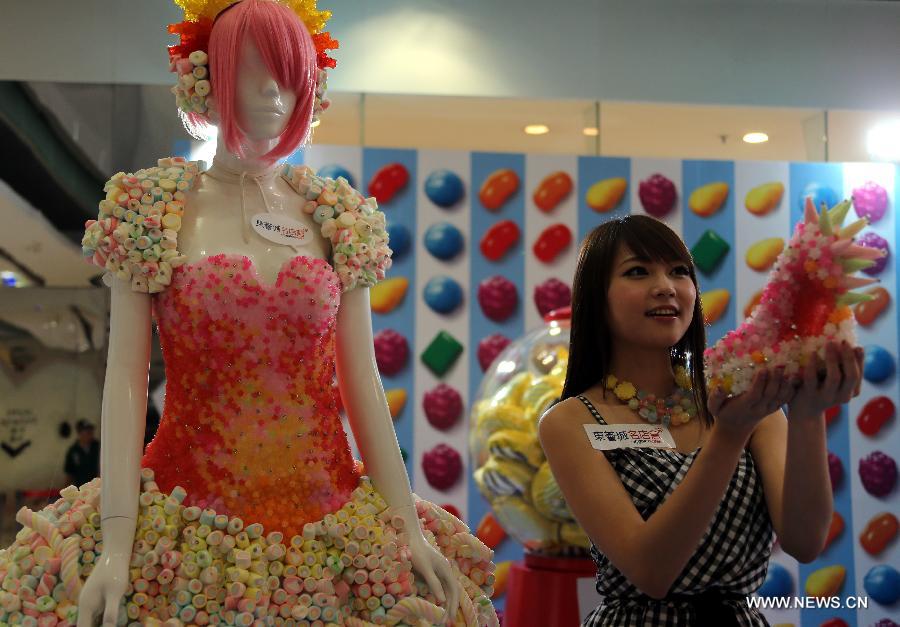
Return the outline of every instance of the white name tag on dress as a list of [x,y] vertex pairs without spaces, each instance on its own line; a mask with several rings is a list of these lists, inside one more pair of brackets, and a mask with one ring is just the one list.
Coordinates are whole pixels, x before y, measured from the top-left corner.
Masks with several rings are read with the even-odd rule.
[[285,215],[266,213],[258,213],[251,218],[251,226],[261,237],[278,244],[293,246],[299,246],[310,242],[312,236],[309,227],[290,217]]
[[584,428],[593,447],[598,450],[609,450],[621,448],[654,448],[661,449],[666,448],[675,449],[676,445],[668,429],[664,425],[649,427],[642,425],[631,425],[623,424],[615,425],[583,424]]

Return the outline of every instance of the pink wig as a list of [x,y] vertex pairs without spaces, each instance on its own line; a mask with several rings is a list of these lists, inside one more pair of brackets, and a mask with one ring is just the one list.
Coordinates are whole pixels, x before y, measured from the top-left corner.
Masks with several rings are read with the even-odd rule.
[[240,49],[245,35],[252,37],[269,72],[281,86],[294,91],[296,96],[296,105],[278,143],[261,158],[271,163],[292,153],[309,138],[314,105],[317,71],[315,46],[304,24],[288,7],[270,0],[242,0],[221,13],[213,25],[209,43],[210,75],[213,94],[220,117],[220,135],[231,153],[244,156],[243,145],[246,138],[236,121],[235,86]]

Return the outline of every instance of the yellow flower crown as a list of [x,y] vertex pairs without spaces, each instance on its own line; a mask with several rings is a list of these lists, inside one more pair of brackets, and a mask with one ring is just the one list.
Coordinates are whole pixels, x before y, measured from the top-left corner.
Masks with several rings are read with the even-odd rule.
[[[304,23],[312,36],[324,31],[325,25],[331,17],[331,12],[326,10],[318,10],[316,6],[316,0],[274,0],[291,9]],[[175,4],[184,10],[185,21],[198,21],[204,18],[214,20],[219,13],[239,0],[174,0]]]

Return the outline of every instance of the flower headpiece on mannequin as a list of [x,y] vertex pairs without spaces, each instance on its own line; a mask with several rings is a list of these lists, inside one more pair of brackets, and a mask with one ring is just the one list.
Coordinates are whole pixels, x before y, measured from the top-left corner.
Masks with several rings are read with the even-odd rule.
[[277,141],[260,159],[270,163],[290,154],[308,139],[312,123],[330,103],[325,97],[326,69],[337,64],[328,55],[328,50],[337,48],[338,43],[322,30],[331,13],[315,9],[315,0],[241,0],[237,2],[218,0],[175,0],[185,11],[185,21],[169,26],[169,32],[180,35],[180,44],[169,48],[172,71],[178,74],[179,80],[173,89],[186,129],[196,137],[203,137],[209,124],[219,125],[219,135],[231,153],[243,157],[247,145],[254,140],[242,126],[238,73],[247,57],[247,43],[253,43],[253,55],[257,54],[269,76],[277,82],[278,89],[292,94],[295,103]]

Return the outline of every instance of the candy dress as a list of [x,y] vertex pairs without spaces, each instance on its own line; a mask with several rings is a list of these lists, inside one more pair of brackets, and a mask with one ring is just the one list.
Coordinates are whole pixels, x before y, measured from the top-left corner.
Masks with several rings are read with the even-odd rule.
[[[333,392],[335,324],[342,291],[377,281],[391,263],[382,214],[341,180],[320,179],[304,169],[286,168],[283,176],[308,200],[305,207],[333,243],[332,262],[298,255],[285,263],[271,285],[260,277],[248,257],[219,254],[185,265],[176,246],[183,200],[198,175],[196,165],[173,158],[132,176],[118,175],[109,182],[99,221],[90,221],[83,245],[90,258],[153,297],[153,308],[166,365],[166,403],[161,425],[142,462],[138,527],[131,564],[130,584],[120,612],[120,624],[207,625],[432,625],[443,615],[425,583],[413,572],[401,517],[393,515],[351,455]],[[40,512],[20,511],[16,518],[24,525],[12,547],[0,552],[0,624],[75,625],[78,593],[101,550],[99,480],[63,491],[61,499]],[[470,534],[465,524],[441,508],[416,498],[416,506],[426,538],[446,556],[463,589],[457,624],[496,625],[498,620],[489,600],[494,578],[491,550]]]
[[[591,555],[597,566],[597,592],[604,597],[603,603],[585,618],[582,627],[765,627],[769,624],[761,613],[745,602],[762,584],[766,575],[773,542],[773,528],[764,497],[762,481],[750,453],[744,450],[721,503],[696,550],[664,599],[658,600],[643,594],[595,547],[591,546]],[[659,449],[620,448],[604,451],[644,520],[651,516],[684,478],[696,458],[697,452],[689,454]],[[578,396],[599,424],[607,424],[599,412],[586,397]]]

